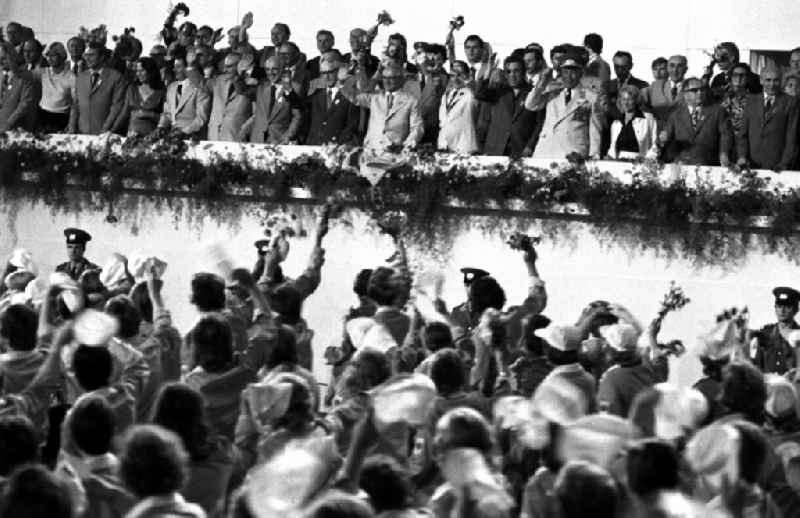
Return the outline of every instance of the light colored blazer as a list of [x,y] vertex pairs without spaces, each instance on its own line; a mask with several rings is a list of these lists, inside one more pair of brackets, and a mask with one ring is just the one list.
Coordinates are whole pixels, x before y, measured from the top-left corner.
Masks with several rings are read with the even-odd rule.
[[[204,86],[196,87],[190,82],[175,81],[168,86],[163,110],[158,127],[177,128],[187,134],[193,134],[201,131],[208,122],[211,105],[211,94]],[[177,88],[180,83],[184,84],[180,101],[176,104]]]
[[37,123],[37,108],[41,95],[41,83],[36,81],[29,72],[20,70],[10,82],[10,87],[0,79],[0,88],[4,89],[0,94],[0,132],[17,128],[22,128],[28,131],[33,131]]
[[437,148],[459,153],[470,154],[478,151],[478,146],[475,122],[477,116],[478,104],[471,89],[466,87],[458,89],[455,93],[451,90],[446,92],[442,98],[439,110],[440,131]]
[[225,141],[237,141],[243,126],[252,114],[252,99],[247,95],[235,91],[229,96],[229,86],[233,81],[229,76],[217,76],[213,81],[208,81],[212,94],[212,107],[208,130],[208,140]]
[[118,117],[124,106],[126,90],[126,82],[122,75],[108,67],[104,67],[101,71],[99,80],[95,86],[91,88],[91,70],[87,70],[79,74],[76,79],[69,125],[70,133],[95,134],[111,131]]
[[383,150],[390,144],[401,145],[405,147],[413,147],[418,144],[424,133],[423,121],[419,112],[418,101],[414,96],[401,90],[393,93],[393,102],[391,110],[388,109],[386,92],[376,93],[355,93],[354,85],[344,85],[341,90],[342,94],[356,105],[370,109],[370,113],[367,131],[364,141],[364,147]]
[[[658,153],[658,148],[656,143],[657,135],[657,124],[655,119],[651,113],[644,113],[644,117],[638,117],[634,118],[632,123],[635,135],[639,145],[639,157],[656,158]],[[610,131],[610,144],[609,155],[615,159],[628,157],[620,157],[616,147],[616,143],[623,126],[621,120],[616,120],[611,124]]]
[[301,114],[299,109],[293,108],[289,99],[290,94],[277,85],[274,106],[271,102],[270,82],[264,81],[257,88],[253,114],[245,123],[242,128],[240,137],[244,138],[249,137],[250,143],[260,143],[279,144],[285,139],[291,140],[295,138],[301,123]]
[[586,157],[591,155],[599,156],[601,152],[601,139],[603,123],[603,110],[596,93],[580,85],[573,89],[572,97],[569,104],[565,104],[565,90],[555,91],[541,97],[537,101],[531,102],[538,94],[533,89],[526,101],[526,108],[538,110],[542,103],[546,101],[546,117],[534,153],[534,158],[561,159],[574,152]]

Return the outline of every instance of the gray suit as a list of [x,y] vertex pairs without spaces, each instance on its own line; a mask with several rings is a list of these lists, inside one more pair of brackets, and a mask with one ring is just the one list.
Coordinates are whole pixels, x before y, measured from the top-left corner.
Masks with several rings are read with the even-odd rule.
[[[193,134],[203,131],[209,119],[209,114],[211,107],[211,94],[204,86],[196,87],[189,82],[175,81],[168,86],[162,115],[159,123],[159,127],[178,129],[187,134]],[[179,102],[177,98],[178,85],[183,85]]]
[[104,67],[100,72],[99,81],[92,87],[91,83],[92,71],[88,70],[81,73],[76,77],[75,92],[72,108],[70,114],[69,133],[96,134],[111,131],[117,118],[124,107],[126,90],[126,85],[123,76],[116,71],[108,67]]
[[242,129],[243,134],[249,136],[250,142],[255,143],[261,143],[278,144],[285,140],[292,140],[296,137],[301,121],[301,115],[299,107],[299,101],[294,91],[286,92],[275,86],[275,102],[272,103],[271,82],[263,82],[257,87],[254,113]]
[[37,109],[41,95],[41,84],[29,72],[20,70],[13,79],[4,80],[0,77],[0,131],[22,128],[31,132],[35,129],[37,118]]
[[230,86],[234,83],[230,77],[223,75],[217,77],[213,80],[209,81],[210,89],[212,93],[212,107],[208,130],[208,140],[227,141],[237,141],[243,126],[252,114],[252,98],[245,93],[240,93]]

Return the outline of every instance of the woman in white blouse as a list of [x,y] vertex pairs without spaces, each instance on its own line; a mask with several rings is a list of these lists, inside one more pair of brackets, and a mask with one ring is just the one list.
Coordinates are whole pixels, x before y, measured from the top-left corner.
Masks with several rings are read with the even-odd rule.
[[649,113],[642,113],[640,105],[640,94],[638,88],[627,84],[620,89],[617,106],[619,110],[620,116],[612,122],[610,129],[610,144],[609,155],[611,159],[630,160],[641,158],[656,158],[658,151],[656,142],[657,130],[656,119]]
[[42,94],[39,106],[39,119],[42,130],[48,133],[56,133],[65,131],[69,122],[69,114],[72,104],[72,92],[75,86],[75,76],[66,65],[67,59],[67,52],[62,43],[54,42],[49,45],[44,52],[50,67],[43,68],[41,75]]
[[478,148],[475,124],[478,106],[471,88],[468,84],[470,80],[470,72],[468,66],[463,61],[455,61],[452,68],[453,74],[447,89],[441,100],[439,117],[440,123],[440,130],[437,147],[440,149],[463,154],[469,154],[477,152]]

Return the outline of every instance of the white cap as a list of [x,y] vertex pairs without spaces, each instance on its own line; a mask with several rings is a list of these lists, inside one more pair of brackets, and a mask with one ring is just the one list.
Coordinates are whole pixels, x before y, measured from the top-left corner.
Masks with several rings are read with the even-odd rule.
[[620,352],[636,350],[639,336],[639,331],[635,327],[627,323],[622,322],[614,324],[599,327],[598,331],[605,340],[608,345],[613,349]]
[[111,338],[117,333],[119,327],[119,323],[117,319],[106,313],[90,309],[86,309],[76,317],[73,328],[75,339],[79,344],[90,346],[106,346]]
[[581,343],[581,338],[578,329],[574,326],[564,326],[552,324],[545,328],[535,331],[535,335],[546,341],[549,346],[560,351],[576,351],[580,349]]

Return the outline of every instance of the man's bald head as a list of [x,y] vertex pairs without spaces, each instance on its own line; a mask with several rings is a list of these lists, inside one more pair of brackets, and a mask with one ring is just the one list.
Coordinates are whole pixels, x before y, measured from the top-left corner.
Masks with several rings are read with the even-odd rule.
[[682,55],[674,55],[669,58],[667,65],[668,74],[671,81],[678,83],[684,80],[685,75],[688,69],[688,62],[686,57]]
[[760,78],[762,86],[766,95],[776,95],[782,90],[782,82],[783,72],[779,67],[772,63],[771,63],[761,70]]

